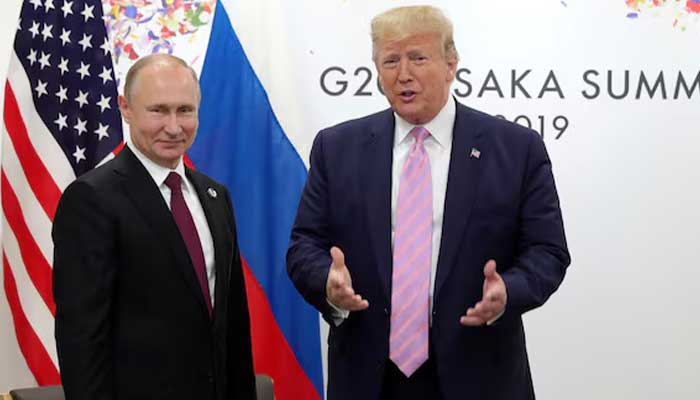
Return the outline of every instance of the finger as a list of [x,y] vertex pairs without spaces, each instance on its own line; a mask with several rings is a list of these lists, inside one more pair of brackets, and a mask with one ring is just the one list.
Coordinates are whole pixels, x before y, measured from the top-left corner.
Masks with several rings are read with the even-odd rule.
[[490,312],[489,310],[484,308],[483,305],[477,308],[477,306],[469,308],[465,314],[465,316],[470,317],[476,317],[486,319],[488,319]]
[[484,270],[484,276],[488,279],[493,278],[497,276],[496,269],[496,264],[495,260],[491,259],[490,258],[485,265]]
[[488,305],[486,303],[475,306],[472,312],[467,312],[466,316],[478,316],[488,320],[498,313],[501,307],[494,305]]
[[355,295],[353,288],[346,284],[341,288],[342,295],[348,298],[353,298]]
[[[488,312],[488,307],[484,302],[480,301],[472,308],[472,314],[483,314]],[[467,315],[469,315],[469,311],[467,311]]]
[[354,311],[357,311],[366,309],[369,307],[369,303],[367,300],[363,299],[362,300],[361,296],[359,300],[355,302],[356,307],[355,307]]
[[498,292],[493,295],[488,296],[480,302],[488,309],[495,310],[499,310],[503,308],[506,304],[506,296],[504,292]]
[[355,306],[357,310],[366,309],[369,305],[368,301],[364,299],[359,295],[355,295],[353,298],[353,306]]
[[482,318],[476,317],[466,316],[462,316],[460,319],[460,324],[466,326],[480,326],[485,324],[486,320]]
[[340,248],[333,246],[330,251],[331,256],[333,261],[332,262],[331,267],[340,268],[345,266],[344,255]]
[[356,311],[363,310],[368,308],[369,304],[367,300],[362,299],[362,297],[358,295],[355,295],[351,297],[345,297],[342,303],[342,307],[350,311]]
[[472,313],[471,315],[467,315],[460,317],[466,321],[469,321],[469,326],[481,325],[487,323],[494,318],[496,314],[482,314]]
[[487,317],[489,313],[490,313],[494,310],[493,309],[485,304],[480,302],[472,308],[468,309],[466,315],[469,316],[483,316]]
[[355,302],[358,302],[362,300],[361,296],[356,294],[352,288],[346,286],[337,290],[333,293],[333,297],[339,302],[337,303],[347,304]]

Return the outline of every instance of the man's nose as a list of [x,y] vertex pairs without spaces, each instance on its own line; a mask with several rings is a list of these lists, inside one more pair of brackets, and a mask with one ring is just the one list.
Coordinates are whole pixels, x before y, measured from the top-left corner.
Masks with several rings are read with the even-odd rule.
[[175,135],[181,133],[182,127],[175,112],[173,112],[168,114],[166,118],[165,125],[165,132],[171,135]]
[[405,59],[404,59],[399,62],[398,69],[399,67],[399,73],[398,78],[400,82],[404,83],[408,82],[412,80],[412,75],[410,69],[409,61]]

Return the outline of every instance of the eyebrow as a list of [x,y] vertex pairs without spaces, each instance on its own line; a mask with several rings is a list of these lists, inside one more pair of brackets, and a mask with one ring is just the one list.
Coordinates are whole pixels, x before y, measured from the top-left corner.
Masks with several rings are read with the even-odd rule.
[[196,108],[196,104],[190,103],[177,103],[179,104],[171,103],[155,103],[151,104],[147,104],[146,107],[149,108],[181,108],[183,107]]
[[421,55],[425,56],[427,53],[421,49],[412,49],[406,52],[409,57],[412,56]]

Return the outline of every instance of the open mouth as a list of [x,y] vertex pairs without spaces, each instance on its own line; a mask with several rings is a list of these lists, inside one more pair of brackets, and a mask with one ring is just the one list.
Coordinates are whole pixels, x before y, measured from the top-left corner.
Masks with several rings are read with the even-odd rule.
[[399,93],[399,97],[405,102],[409,102],[412,101],[415,97],[417,92],[409,90],[404,90],[406,91],[402,91]]

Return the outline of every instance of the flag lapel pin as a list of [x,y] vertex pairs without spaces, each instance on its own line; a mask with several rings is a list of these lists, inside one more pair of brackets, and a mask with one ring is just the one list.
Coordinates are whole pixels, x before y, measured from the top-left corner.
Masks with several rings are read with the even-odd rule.
[[479,159],[481,154],[480,150],[476,148],[472,147],[470,152],[469,157],[472,158]]

